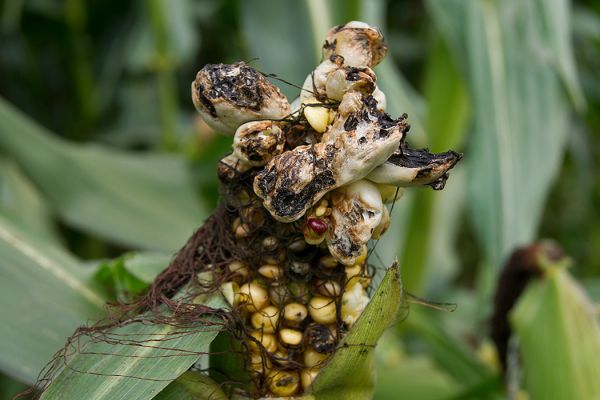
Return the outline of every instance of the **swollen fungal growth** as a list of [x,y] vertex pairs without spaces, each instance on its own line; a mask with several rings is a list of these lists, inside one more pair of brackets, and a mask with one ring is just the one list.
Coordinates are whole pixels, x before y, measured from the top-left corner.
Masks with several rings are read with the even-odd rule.
[[[385,96],[378,86],[374,68],[386,54],[387,49],[380,31],[361,22],[352,22],[330,29],[323,46],[323,61],[306,79],[298,99],[290,106],[286,98],[258,72],[245,63],[206,65],[192,84],[192,98],[202,118],[219,132],[234,136],[232,153],[221,159],[217,170],[222,186],[222,204],[219,210],[219,242],[208,241],[199,244],[189,265],[198,265],[196,273],[210,269],[230,306],[235,335],[243,349],[246,369],[252,383],[251,389],[244,387],[245,394],[257,397],[290,397],[310,393],[311,386],[336,350],[338,344],[360,317],[369,301],[368,291],[371,279],[368,256],[370,239],[379,239],[390,225],[390,212],[386,205],[399,199],[405,186],[427,185],[437,189],[442,189],[449,171],[462,157],[454,151],[438,154],[411,149],[405,141],[409,126],[406,114],[394,118],[385,113]],[[201,255],[210,250],[219,255],[202,262]],[[236,377],[222,381],[225,386]]]

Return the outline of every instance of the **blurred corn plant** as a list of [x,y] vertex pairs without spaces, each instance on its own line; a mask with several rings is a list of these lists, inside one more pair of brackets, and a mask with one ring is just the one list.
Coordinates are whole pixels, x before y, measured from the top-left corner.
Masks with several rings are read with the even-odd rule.
[[[502,398],[516,393],[506,389],[486,328],[499,269],[514,249],[547,235],[555,238],[576,261],[576,282],[558,267],[526,289],[510,317],[522,356],[523,380],[517,379],[518,389],[537,399],[598,395],[578,360],[585,356],[586,371],[598,371],[596,315],[581,311],[588,306],[580,285],[588,289],[592,300],[600,300],[600,223],[600,182],[597,177],[600,88],[600,6],[592,0],[429,0],[423,3],[375,0],[283,1],[142,0],[131,2],[68,0],[0,0],[0,297],[4,305],[0,313],[0,398],[6,398],[34,383],[40,370],[77,326],[104,316],[103,303],[140,294],[208,214],[217,201],[215,162],[229,150],[227,140],[218,139],[194,114],[188,85],[202,64],[251,60],[258,69],[298,85],[320,59],[320,41],[329,26],[357,19],[382,28],[392,54],[376,70],[391,114],[409,113],[412,126],[409,141],[435,151],[463,147],[466,164],[458,167],[447,190],[434,196],[428,190],[410,194],[394,209],[392,229],[376,247],[383,265],[398,256],[405,288],[417,295],[459,304],[452,315],[414,306],[399,328],[387,332],[376,351],[375,362],[379,377],[374,397],[428,399]],[[178,357],[145,364],[133,357],[95,361],[106,371],[142,376],[166,376],[166,382],[133,380],[120,387],[118,379],[86,375],[79,390],[45,398],[121,398],[221,398],[225,396],[199,374],[184,371],[199,360]],[[193,335],[176,344],[180,348],[207,348],[215,334]],[[293,86],[282,88],[288,96],[298,92]],[[578,344],[580,330],[589,338]],[[158,328],[148,327],[147,335],[154,335]]]

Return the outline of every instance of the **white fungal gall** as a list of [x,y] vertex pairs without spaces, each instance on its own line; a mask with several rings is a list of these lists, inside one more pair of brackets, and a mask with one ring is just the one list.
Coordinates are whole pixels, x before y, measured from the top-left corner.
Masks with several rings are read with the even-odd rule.
[[260,73],[245,63],[240,62],[233,64],[208,64],[198,72],[195,80],[192,84],[192,98],[196,108],[206,123],[218,132],[232,136],[240,125],[251,120],[266,119],[281,119],[290,113],[290,105],[286,97]]
[[342,64],[342,58],[332,60],[326,58],[315,70],[310,73],[304,81],[300,97],[302,103],[306,103],[309,98],[318,99],[316,98],[323,99],[326,95],[326,85],[329,75],[340,68]]
[[366,307],[369,301],[369,299],[365,289],[359,284],[353,284],[350,288],[347,287],[342,299],[341,315],[344,323],[350,328],[360,316]]
[[330,30],[323,45],[323,59],[328,59],[333,56],[342,56],[344,60],[344,65],[356,67],[364,67],[362,66],[374,67],[384,58],[387,53],[387,48],[383,36],[379,30],[363,22],[356,21],[352,21],[343,25],[338,25]]
[[282,153],[285,145],[285,138],[283,132],[276,122],[270,121],[251,121],[242,125],[236,130],[233,143],[233,154],[240,160],[253,167],[265,165],[274,156]]
[[367,175],[367,179],[377,183],[399,186],[412,186],[429,185],[438,190],[443,188],[447,177],[447,173],[462,158],[461,154],[453,151],[449,151],[444,153],[434,154],[429,153],[426,149],[411,149],[403,143],[403,146],[391,155],[387,161],[373,170]]
[[382,217],[380,222],[375,229],[372,234],[372,239],[376,239],[374,240],[380,239],[383,234],[388,230],[391,223],[390,214],[388,208],[384,205],[382,208],[383,212]]
[[[292,222],[302,217],[307,210],[315,204],[328,192],[336,188],[363,178],[379,165],[385,162],[398,147],[408,126],[405,118],[395,120],[377,110],[377,103],[372,97],[362,98],[360,110],[344,115],[339,114],[323,136],[323,141],[314,145],[299,146],[273,158],[257,176],[254,181],[254,192],[263,200],[263,204],[275,219],[284,222]],[[348,93],[349,98],[356,99],[354,95]]]
[[375,89],[376,75],[370,68],[366,67],[361,68],[353,67],[347,67],[343,68],[340,68],[330,73],[326,82],[326,94],[329,99],[340,101],[346,93],[353,92],[358,92],[366,96],[371,95]]
[[332,255],[345,265],[354,265],[362,252],[363,247],[371,238],[372,234],[381,222],[384,207],[379,190],[375,185],[365,180],[361,180],[336,190],[332,194],[332,207],[331,224],[327,241],[328,248]]

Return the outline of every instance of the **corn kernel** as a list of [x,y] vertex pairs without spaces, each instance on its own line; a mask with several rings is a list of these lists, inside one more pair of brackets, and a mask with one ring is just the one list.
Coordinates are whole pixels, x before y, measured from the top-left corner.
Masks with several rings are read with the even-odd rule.
[[336,305],[333,299],[320,296],[315,296],[310,300],[308,308],[311,318],[315,321],[322,324],[328,324],[332,323],[336,321]]
[[263,309],[251,315],[251,322],[253,327],[266,333],[273,333],[277,326],[279,319],[279,310],[274,306],[268,306]]

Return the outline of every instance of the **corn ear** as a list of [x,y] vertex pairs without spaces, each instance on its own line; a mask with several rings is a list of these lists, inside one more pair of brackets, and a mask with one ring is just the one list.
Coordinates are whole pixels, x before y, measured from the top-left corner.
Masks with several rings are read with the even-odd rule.
[[394,263],[388,270],[384,278],[374,294],[371,300],[348,334],[339,345],[334,355],[328,363],[321,371],[312,385],[311,395],[320,400],[336,399],[359,400],[372,398],[374,387],[373,358],[373,350],[379,338],[395,319],[403,297],[398,264]]
[[531,399],[557,400],[568,399],[600,399],[600,327],[594,306],[587,297],[581,286],[571,277],[566,268],[566,264],[564,260],[558,263],[546,263],[544,278],[531,283],[515,307],[510,317],[513,330],[518,339],[523,367],[525,387],[529,393]]

